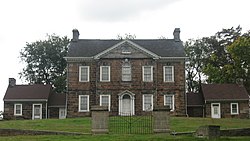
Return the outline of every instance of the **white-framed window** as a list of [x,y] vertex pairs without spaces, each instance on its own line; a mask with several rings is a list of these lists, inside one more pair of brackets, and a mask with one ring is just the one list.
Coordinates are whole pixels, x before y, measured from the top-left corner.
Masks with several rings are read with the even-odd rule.
[[89,66],[79,66],[79,82],[89,82]]
[[112,96],[108,95],[100,95],[100,106],[108,106],[109,112],[110,110],[111,102],[110,97]]
[[89,110],[89,95],[79,95],[79,112],[88,112]]
[[144,94],[143,97],[143,111],[152,111],[153,109],[153,95],[151,94]]
[[122,81],[131,81],[131,66],[129,65],[123,65],[122,68]]
[[17,116],[21,116],[22,114],[22,104],[14,104],[14,115]]
[[231,114],[239,114],[239,112],[238,103],[231,103],[230,106],[231,104],[230,108],[231,106]]
[[164,82],[174,82],[174,66],[164,66],[163,68],[164,72],[163,70],[164,76]]
[[165,106],[169,106],[171,111],[174,111],[174,106],[175,108],[174,103],[175,105],[174,99],[174,95],[172,94],[166,94],[168,95],[164,95],[164,104]]
[[143,81],[146,82],[152,82],[153,80],[153,66],[143,66]]
[[100,66],[100,81],[105,82],[109,82],[110,80],[110,66]]

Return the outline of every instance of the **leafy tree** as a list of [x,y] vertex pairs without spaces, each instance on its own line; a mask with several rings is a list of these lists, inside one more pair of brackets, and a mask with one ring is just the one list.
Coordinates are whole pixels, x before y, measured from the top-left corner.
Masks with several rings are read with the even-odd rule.
[[129,33],[125,33],[125,35],[123,36],[119,34],[117,35],[117,39],[123,40],[124,39],[136,39],[136,35],[134,33],[133,35]]
[[26,65],[21,73],[19,73],[21,78],[23,78],[30,83],[41,84],[50,84],[54,87],[56,92],[61,92],[65,90],[66,86],[66,66],[67,64],[64,58],[62,58],[66,56],[68,48],[67,45],[69,44],[69,40],[66,36],[64,37],[60,37],[54,34],[52,35],[47,35],[47,39],[45,40],[41,40],[30,43],[26,43],[26,46],[21,50],[20,55],[21,61],[25,62],[27,64]]
[[234,76],[235,80],[240,79],[242,79],[245,86],[248,90],[249,92],[250,90],[250,31],[237,39],[229,46],[228,47],[228,51],[231,55],[232,58],[234,62],[233,73],[234,71]]
[[242,28],[239,26],[236,28],[223,29],[222,31],[216,33],[214,36],[208,37],[203,38],[204,44],[207,49],[207,53],[206,51],[207,56],[204,60],[204,66],[202,72],[206,75],[208,76],[208,83],[233,83],[237,80],[235,80],[234,67],[234,62],[232,58],[230,53],[228,52],[227,47],[233,43],[237,38],[241,36],[241,32]]
[[202,72],[203,65],[204,61],[203,58],[207,58],[206,53],[207,52],[203,41],[202,39],[199,39],[195,40],[190,40],[186,42],[185,43],[184,48],[185,46],[185,52],[188,58],[189,58],[186,62],[186,68],[185,66],[187,76],[186,78],[187,84],[187,88],[189,92],[198,92],[200,89],[201,84],[202,80],[202,76],[204,76]]

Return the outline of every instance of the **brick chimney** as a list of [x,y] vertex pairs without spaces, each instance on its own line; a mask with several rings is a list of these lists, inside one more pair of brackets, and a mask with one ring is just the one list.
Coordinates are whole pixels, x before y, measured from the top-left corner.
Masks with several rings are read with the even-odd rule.
[[174,33],[173,31],[174,39],[176,42],[182,41],[180,39],[180,28],[175,28]]
[[80,35],[78,30],[77,29],[73,29],[72,32],[73,32],[73,36],[72,41],[73,41],[77,42],[79,38],[79,34]]
[[16,84],[16,79],[14,78],[9,78],[9,85],[10,87],[14,87]]

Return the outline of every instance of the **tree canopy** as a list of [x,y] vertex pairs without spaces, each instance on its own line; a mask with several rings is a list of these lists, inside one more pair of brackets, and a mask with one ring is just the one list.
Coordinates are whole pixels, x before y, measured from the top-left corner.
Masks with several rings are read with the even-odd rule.
[[29,43],[26,43],[26,46],[20,51],[20,55],[21,61],[25,63],[26,65],[21,73],[19,73],[21,78],[23,78],[30,83],[41,84],[50,84],[54,87],[56,92],[60,92],[65,91],[66,85],[66,66],[67,64],[64,58],[62,58],[66,56],[68,49],[68,45],[70,40],[65,36],[64,37],[60,37],[54,34],[50,35],[47,35],[47,39],[43,40],[41,40]]
[[208,37],[204,37],[200,39],[194,40],[190,40],[185,43],[185,48],[186,54],[189,58],[186,64],[187,79],[188,89],[189,91],[198,90],[201,83],[201,77],[208,83],[235,83],[239,80],[243,80],[246,88],[250,90],[249,88],[250,74],[249,68],[250,58],[250,33],[241,34],[242,29],[239,25],[238,27],[234,28],[234,27],[227,29],[223,29],[212,36]]

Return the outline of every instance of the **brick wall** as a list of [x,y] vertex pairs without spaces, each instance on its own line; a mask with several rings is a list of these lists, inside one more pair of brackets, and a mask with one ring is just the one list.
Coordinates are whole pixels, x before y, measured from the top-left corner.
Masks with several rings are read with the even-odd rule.
[[[91,114],[88,112],[78,112],[78,97],[85,94],[90,96],[90,105],[99,105],[100,94],[111,94],[111,113],[115,115],[118,111],[118,94],[126,90],[127,90],[135,94],[135,114],[142,114],[142,94],[154,94],[154,105],[158,105],[162,106],[164,103],[164,95],[168,93],[175,94],[175,111],[170,113],[176,115],[185,115],[185,79],[184,60],[153,60],[155,59],[128,59],[130,64],[132,68],[132,82],[126,82],[122,81],[121,69],[124,59],[104,59],[81,62],[68,63],[68,79],[67,116],[70,117],[88,116]],[[163,66],[167,65],[174,66],[174,78],[175,82],[163,82]],[[142,66],[147,65],[153,66],[153,82],[142,82]],[[106,65],[110,66],[111,78],[111,82],[100,82],[100,65]],[[90,82],[79,82],[79,66],[90,66]]]

